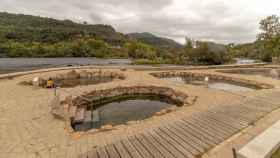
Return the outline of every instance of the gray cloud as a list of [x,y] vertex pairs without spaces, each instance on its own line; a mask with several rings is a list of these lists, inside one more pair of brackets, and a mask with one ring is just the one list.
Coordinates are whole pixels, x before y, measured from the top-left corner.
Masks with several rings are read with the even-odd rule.
[[[65,1],[50,0],[46,1],[42,0],[1,0],[0,11],[38,15],[61,19],[71,19],[79,22],[86,21],[93,24],[100,23],[113,25],[118,31],[126,33],[135,32],[150,32],[160,36],[172,38],[183,43],[185,36],[201,40],[211,40],[224,43],[235,42],[248,42],[254,40],[258,31],[258,21],[265,16],[270,14],[278,10],[277,6],[277,0],[265,0],[270,2],[264,3],[260,0],[249,0],[245,2],[242,0],[238,0],[231,2],[224,0],[205,0],[201,1],[181,0],[152,0],[148,1],[138,0],[129,0],[124,2],[117,0],[84,0],[80,1],[74,0],[63,0]],[[266,11],[260,12],[261,9]],[[250,3],[250,9],[248,7]]]

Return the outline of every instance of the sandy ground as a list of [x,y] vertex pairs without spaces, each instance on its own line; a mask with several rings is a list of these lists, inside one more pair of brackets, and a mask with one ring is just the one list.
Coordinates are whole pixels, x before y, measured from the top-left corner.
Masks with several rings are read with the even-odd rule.
[[[223,91],[209,89],[190,85],[186,85],[169,81],[161,80],[149,75],[150,71],[140,71],[128,70],[124,72],[126,79],[104,84],[85,86],[57,90],[62,98],[70,94],[74,95],[89,91],[96,89],[104,89],[119,86],[148,85],[152,85],[170,87],[183,92],[191,96],[198,96],[197,102],[192,106],[181,108],[180,110],[158,117],[153,117],[133,125],[118,126],[115,130],[111,131],[96,133],[69,133],[64,122],[56,119],[50,114],[50,103],[54,96],[54,91],[50,90],[19,85],[18,83],[22,81],[30,80],[36,76],[52,76],[58,73],[66,72],[70,70],[64,70],[60,71],[40,73],[22,76],[9,80],[8,79],[0,80],[0,141],[0,158],[26,158],[41,157],[45,158],[68,157],[74,157],[89,150],[94,147],[110,143],[149,128],[160,126],[185,116],[195,113],[213,106],[218,106],[222,104],[229,103],[240,100],[244,96],[252,96],[270,91],[271,90],[262,90],[250,92],[231,93]],[[247,79],[275,85],[277,89],[280,85],[280,80],[276,80],[260,76],[252,76],[233,74],[224,74],[222,75]],[[228,157],[233,142],[229,144],[223,144],[207,154],[208,157],[219,157],[216,153],[224,153],[222,157]],[[243,139],[240,135],[229,141],[236,140],[235,144],[244,145],[249,139]],[[200,72],[220,74],[213,70],[195,70],[192,72]],[[268,127],[262,125],[256,134]],[[113,69],[109,71],[121,71]],[[268,119],[269,123],[274,123]],[[280,118],[274,118],[275,121]]]

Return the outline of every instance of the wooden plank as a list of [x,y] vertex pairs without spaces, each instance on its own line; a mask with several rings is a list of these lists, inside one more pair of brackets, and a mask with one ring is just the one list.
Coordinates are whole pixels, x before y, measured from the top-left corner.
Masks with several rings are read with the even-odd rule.
[[250,123],[251,121],[251,120],[246,118],[242,115],[239,113],[238,108],[234,110],[231,109],[230,111],[229,106],[227,109],[223,108],[222,108],[215,110],[219,113],[221,113],[232,117],[233,118],[237,118],[243,121],[244,122]]
[[226,123],[227,123],[232,126],[236,127],[237,129],[246,127],[248,126],[248,122],[246,122],[242,120],[238,119],[240,118],[235,118],[231,116],[221,113],[218,112],[213,110],[208,110],[208,113],[206,113],[210,116],[218,118]]
[[141,156],[145,158],[149,158],[153,157],[146,149],[134,136],[130,137],[128,139],[135,148],[139,153],[139,154],[143,155]]
[[243,106],[244,112],[240,112],[241,115],[244,115],[244,117],[250,119],[252,123],[253,120],[253,122],[256,121],[261,117],[265,115],[271,111],[267,112],[264,112],[260,110],[256,107],[250,107],[252,108],[244,106],[244,108]]
[[136,134],[136,137],[141,144],[143,144],[148,151],[154,156],[152,157],[163,157],[163,155],[151,144],[149,144],[151,143],[147,141],[142,135],[138,134],[137,136]]
[[209,126],[209,128],[212,128],[215,132],[216,130],[218,134],[219,132],[221,136],[226,138],[227,137],[233,135],[231,134],[235,132],[235,130],[229,128],[231,127],[224,126],[219,124],[219,121],[213,120],[212,120],[209,118],[205,116],[201,117],[202,116],[197,116],[193,115],[193,119],[200,120],[199,122],[200,122],[202,126]]
[[205,112],[202,116],[206,118],[208,119],[206,120],[213,121],[217,124],[218,124],[223,127],[225,127],[229,130],[227,131],[235,131],[240,130],[240,128],[241,126],[236,127],[235,122],[233,124],[227,117],[227,116],[220,117],[219,115],[212,115],[214,114],[209,111],[208,110],[206,114]]
[[175,158],[174,155],[171,154],[168,149],[164,148],[165,147],[158,142],[150,135],[147,133],[143,133],[143,137],[144,137],[159,150],[162,154],[163,155],[165,156],[163,157],[170,158]]
[[276,108],[267,107],[261,106],[260,106],[256,104],[244,104],[242,105],[248,109],[253,110],[257,110],[258,111],[258,115],[263,115],[268,113],[272,111],[274,111],[272,110]]
[[131,157],[129,153],[125,148],[121,142],[119,141],[115,143],[114,144],[114,145],[116,149],[120,155],[121,158],[131,158]]
[[202,117],[204,118],[199,119],[201,120],[199,124],[202,126],[208,126],[208,128],[211,128],[213,132],[215,132],[224,139],[232,135],[232,133],[235,133],[233,132],[237,130],[231,130],[228,128],[225,127],[227,126],[223,126],[219,124],[218,123],[216,120],[210,120],[210,118]]
[[246,118],[247,118],[251,120],[268,112],[263,112],[259,109],[257,107],[251,108],[247,106],[243,105],[241,105],[240,108],[236,109],[233,108],[234,111],[237,112],[242,115]]
[[225,113],[229,115],[233,114],[236,115],[240,116],[241,118],[245,117],[239,114],[243,113],[242,109],[245,108],[240,104],[237,105],[225,106],[218,108],[214,109],[218,112]]
[[175,124],[179,127],[184,129],[185,131],[189,131],[189,133],[203,142],[212,147],[216,145],[218,145],[212,141],[212,140],[207,137],[209,136],[205,137],[204,134],[202,134],[194,129],[193,128],[192,126],[187,126],[181,122],[174,122],[174,124]]
[[219,113],[215,111],[208,111],[207,115],[213,118],[215,117],[216,118],[229,125],[237,129],[241,129],[248,126],[248,123],[246,122],[244,122],[240,120],[237,118],[235,118],[235,119],[227,115],[220,113]]
[[99,158],[96,150],[95,149],[93,150],[88,152],[87,154],[87,158]]
[[76,157],[78,158],[88,158],[87,153],[83,154],[81,154]]
[[173,155],[177,158],[184,158],[187,156],[185,156],[179,151],[174,147],[175,146],[171,144],[167,141],[161,137],[153,131],[149,131],[151,136],[158,142],[167,149],[169,149],[167,150],[173,154],[171,155]]
[[240,129],[241,128],[237,128],[232,125],[228,125],[230,124],[224,122],[224,120],[216,117],[212,117],[211,115],[207,114],[203,117],[207,117],[208,121],[211,122],[209,121],[213,122],[212,121],[219,126],[224,130],[228,132],[234,132],[232,133],[239,131]]
[[219,144],[220,142],[224,140],[224,138],[215,131],[214,131],[210,128],[208,126],[204,126],[199,123],[198,121],[194,120],[191,118],[187,119],[189,120],[182,120],[182,122],[185,121],[185,123],[190,125],[209,136],[213,136],[210,138],[216,138],[212,140],[216,140],[214,141]]
[[[175,141],[179,144],[183,146],[185,148],[195,156],[199,155],[200,154],[202,153],[194,147],[196,145],[192,144],[194,145],[189,144],[192,142],[190,140],[186,142],[181,138],[169,130],[165,127],[159,127],[159,131],[160,130]],[[185,139],[187,139],[186,137]]]
[[204,137],[202,138],[209,140],[208,143],[209,141],[212,145],[215,144],[213,145],[218,145],[220,142],[220,140],[216,138],[217,136],[210,134],[209,133],[206,129],[206,132],[205,129],[202,129],[195,126],[192,125],[194,124],[189,123],[186,121],[181,121],[179,122],[181,125],[185,125],[188,128],[193,129],[191,130],[195,131],[196,135],[200,135]]
[[108,153],[110,158],[122,158],[120,156],[113,145],[111,144],[107,145],[105,146],[107,147],[105,147],[107,151],[107,153]]
[[126,148],[129,153],[130,153],[131,157],[136,158],[143,158],[141,155],[135,148],[128,140],[129,139],[123,139],[121,142],[125,148]]
[[189,158],[192,158],[196,156],[193,154],[186,148],[171,138],[170,136],[158,129],[154,129],[154,130],[158,135],[159,137],[160,135],[161,139],[165,139],[169,144],[173,144],[171,145],[173,146],[185,156]]
[[216,125],[215,127],[215,123],[214,125],[212,121],[211,124],[207,124],[205,121],[205,120],[200,119],[196,119],[193,115],[191,120],[188,121],[192,123],[194,123],[192,124],[196,126],[204,129],[212,135],[214,135],[222,141],[226,138],[227,138],[227,134],[224,134],[222,130],[220,130]]
[[[192,142],[196,143],[196,144],[202,148],[203,151],[202,152],[211,147],[210,145],[209,145],[205,142],[204,142],[198,138],[192,135],[191,132],[188,131],[190,130],[181,128],[180,127],[173,123],[173,124],[170,125],[170,129],[173,129],[175,133],[176,131],[176,133],[181,136],[185,136],[192,140]],[[197,149],[200,150],[201,150],[201,149]]]
[[109,156],[107,152],[106,151],[105,147],[100,147],[96,149],[98,150],[97,151],[99,158],[109,158]]
[[181,133],[181,132],[174,128],[171,125],[169,126],[164,127],[171,132],[171,133],[175,135],[180,139],[186,143],[188,143],[189,144],[199,152],[199,154],[204,152],[205,150],[206,149],[202,147],[204,146],[200,146],[202,145],[200,144],[196,142],[195,142],[193,138],[185,135]]
[[259,96],[254,99],[249,100],[252,102],[254,102],[261,103],[268,106],[272,107],[276,107],[275,108],[280,106],[278,103],[280,102],[279,96],[280,96],[280,95],[277,96],[273,96],[273,95],[271,96]]
[[274,111],[272,110],[279,108],[276,106],[268,106],[267,104],[260,102],[245,102],[247,103],[243,103],[243,107],[244,106],[248,108],[254,110],[252,109],[257,109],[261,113],[263,114],[268,113],[272,111]]

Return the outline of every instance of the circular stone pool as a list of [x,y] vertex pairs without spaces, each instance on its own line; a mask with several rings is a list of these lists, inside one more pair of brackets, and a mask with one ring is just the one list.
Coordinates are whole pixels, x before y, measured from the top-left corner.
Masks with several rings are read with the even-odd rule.
[[204,86],[210,89],[225,90],[225,91],[238,92],[238,91],[241,92],[252,91],[258,89],[257,87],[249,86],[244,84],[231,82],[227,81],[222,81],[210,80],[207,84],[205,81],[181,77],[165,77],[167,78],[162,78],[162,79],[176,82],[185,84],[189,84],[197,86]]
[[273,88],[273,86],[268,84],[260,83],[255,81],[247,80],[215,74],[195,73],[191,72],[163,72],[159,73],[152,73],[150,74],[160,79],[172,81],[185,84],[189,84],[199,86],[203,86],[211,89],[215,89],[233,92],[243,91],[250,91],[264,89],[268,89]]
[[185,93],[166,87],[155,86],[149,85],[151,86],[120,86],[108,89],[95,90],[84,93],[81,95],[71,96],[73,95],[68,96],[63,100],[58,103],[54,100],[51,106],[52,108],[51,112],[55,118],[66,121],[67,128],[69,127],[75,131],[86,131],[92,129],[91,132],[95,132],[101,130],[111,130],[115,128],[115,126],[129,124],[134,124],[153,116],[160,116],[177,110],[177,108],[185,106],[193,105],[198,98],[194,96],[189,96]]
[[93,85],[101,83],[106,83],[111,82],[115,80],[124,80],[125,76],[123,74],[116,72],[104,71],[100,70],[91,70],[89,71],[85,70],[79,71],[73,70],[69,71],[66,73],[57,74],[53,76],[36,77],[31,81],[24,81],[19,84],[24,85],[32,85],[41,87],[46,88],[47,84],[47,81],[51,79],[54,83],[54,87],[69,88],[78,86],[89,85]]
[[72,126],[75,131],[86,131],[92,129],[97,129],[105,125],[111,125],[113,126],[122,124],[126,124],[130,121],[134,121],[143,120],[152,116],[156,114],[160,115],[164,112],[171,111],[175,109],[177,103],[168,98],[164,96],[146,95],[140,95],[138,96],[132,96],[120,97],[116,100],[112,100],[106,103],[94,105],[96,108],[93,109],[89,104],[85,113],[85,118],[83,122],[72,122]]
[[217,70],[217,72],[232,74],[236,74],[249,75],[260,76],[267,77],[280,80],[280,69],[278,68],[241,68],[243,69],[238,69],[222,70]]

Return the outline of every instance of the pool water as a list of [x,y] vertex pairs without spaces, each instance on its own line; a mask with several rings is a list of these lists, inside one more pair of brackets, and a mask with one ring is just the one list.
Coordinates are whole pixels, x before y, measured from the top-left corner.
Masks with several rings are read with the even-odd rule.
[[97,129],[104,125],[116,125],[125,124],[129,121],[133,121],[142,120],[150,117],[154,115],[155,113],[172,106],[174,106],[174,103],[168,99],[160,98],[162,99],[151,97],[145,97],[143,98],[133,98],[124,100],[116,101],[103,105],[99,105],[95,110],[91,111],[89,107],[88,111],[86,113],[86,118],[84,122],[82,123],[72,125],[75,131],[86,131],[92,129]]
[[101,77],[103,78],[89,79],[81,79],[83,78],[77,79],[73,79],[69,80],[71,79],[61,80],[55,80],[55,85],[62,88],[67,88],[79,86],[86,85],[92,85],[101,83],[105,83],[113,81],[114,79],[110,77]]
[[239,74],[248,75],[259,76],[271,78],[280,80],[278,79],[280,79],[280,69],[271,69],[257,68],[255,69],[241,69],[225,70],[221,70],[217,72],[219,72],[233,74]]
[[250,88],[237,85],[226,83],[218,82],[214,83],[216,82],[212,83],[211,82],[208,86],[208,88],[213,89],[228,91],[235,92],[243,92],[254,91],[254,89]]
[[208,88],[211,89],[221,90],[233,92],[242,92],[251,91],[255,90],[255,89],[251,87],[247,87],[246,85],[239,84],[223,81],[210,81],[208,84],[208,86],[204,81],[196,80],[192,80],[191,78],[177,77],[165,77],[167,78],[162,78],[162,79],[171,81],[179,83],[189,84],[199,86],[203,86]]

